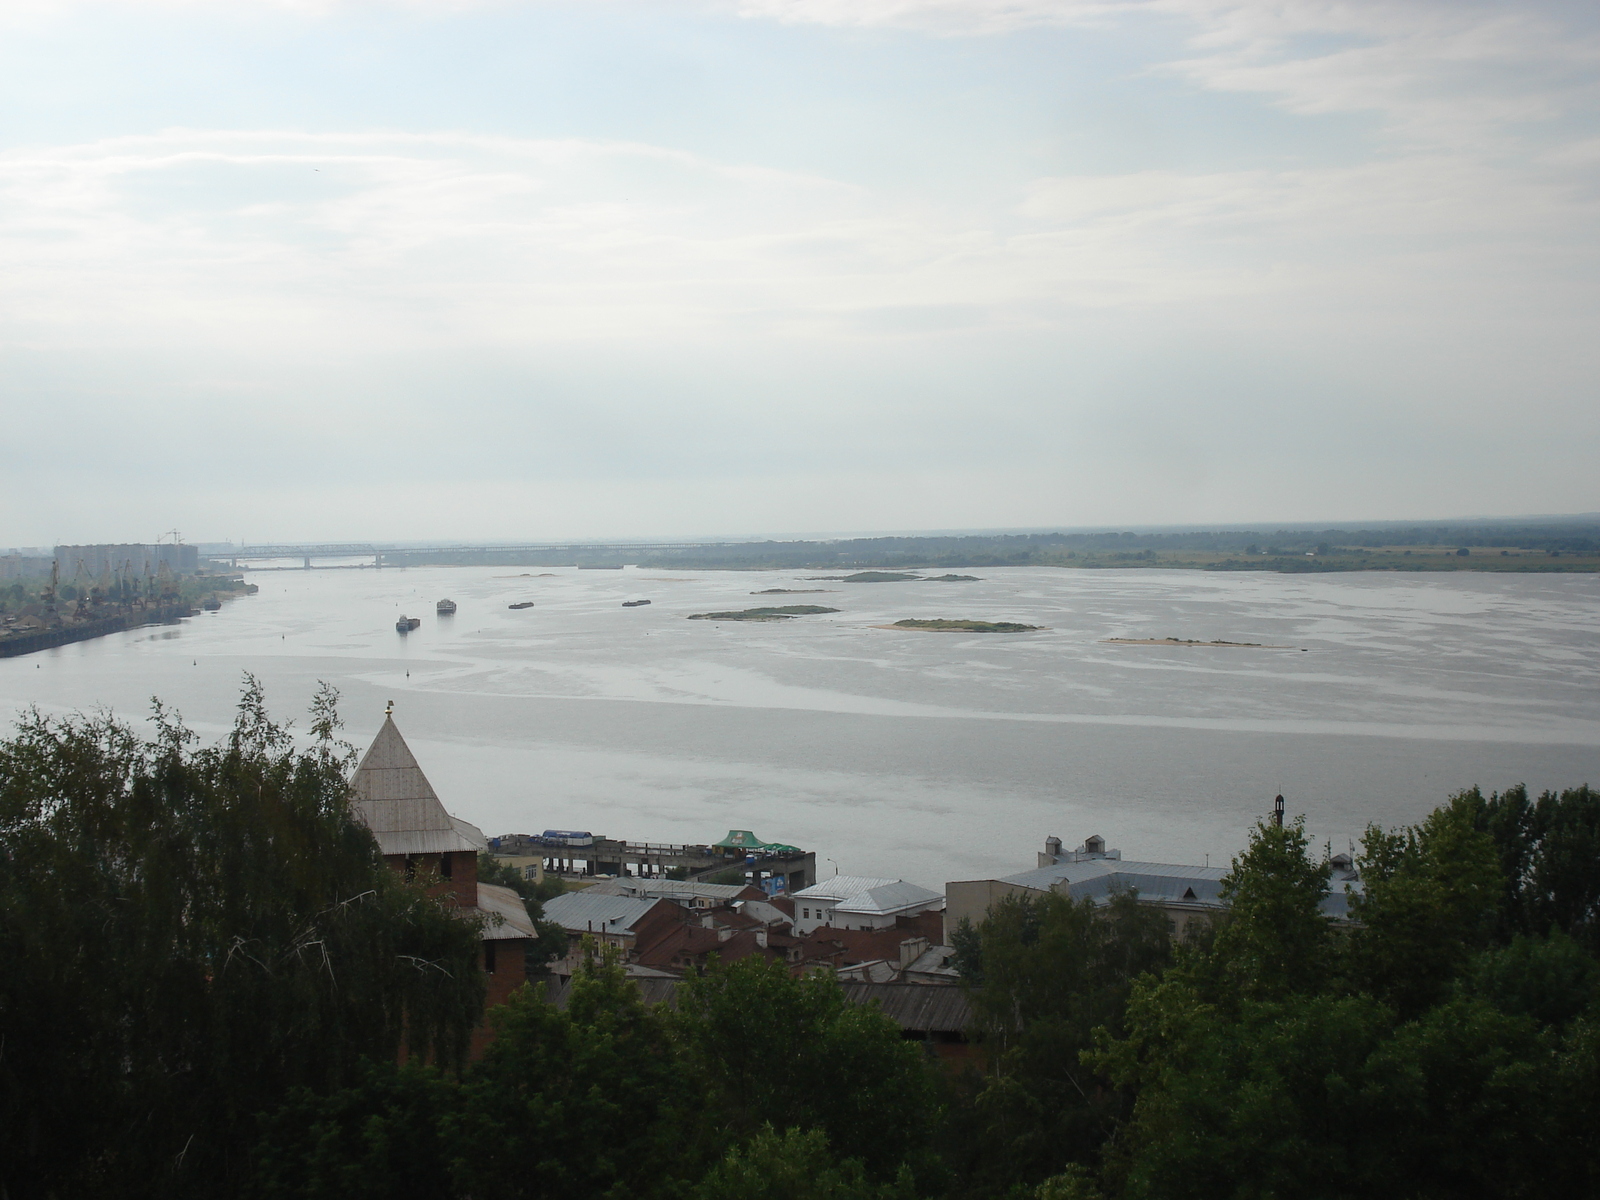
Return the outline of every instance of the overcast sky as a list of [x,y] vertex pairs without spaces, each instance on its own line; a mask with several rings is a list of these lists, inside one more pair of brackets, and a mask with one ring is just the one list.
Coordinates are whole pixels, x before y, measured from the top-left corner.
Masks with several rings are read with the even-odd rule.
[[0,546],[152,538],[176,526],[192,540],[617,537],[1065,525],[1410,518],[1596,510],[1600,446],[1600,18],[1599,5],[1402,0],[747,0],[38,2],[3,0],[0,15]]

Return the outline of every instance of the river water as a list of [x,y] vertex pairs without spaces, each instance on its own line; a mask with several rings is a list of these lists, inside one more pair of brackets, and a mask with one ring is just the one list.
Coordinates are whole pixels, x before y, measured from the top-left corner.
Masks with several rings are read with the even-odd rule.
[[[188,620],[0,662],[0,717],[32,704],[59,712],[103,706],[138,721],[158,695],[207,739],[223,734],[246,670],[262,679],[275,713],[301,714],[319,679],[340,687],[350,739],[363,749],[393,699],[398,723],[448,808],[493,834],[559,827],[658,842],[713,841],[733,827],[817,850],[820,871],[901,876],[929,885],[1026,869],[1051,833],[1073,845],[1097,833],[1132,859],[1225,864],[1279,791],[1317,837],[1342,850],[1369,823],[1410,823],[1463,786],[1557,788],[1600,780],[1600,575],[1325,574],[979,569],[980,581],[859,584],[810,580],[805,573],[664,571],[464,568],[252,572],[261,592]],[[1014,620],[1049,628],[1022,635],[919,633],[876,628],[905,616]],[[820,603],[842,611],[769,624],[689,621],[688,614],[773,603]],[[1263,643],[1263,648],[1109,644],[1105,638],[1169,638]],[[821,595],[751,596],[771,587],[830,590]],[[449,595],[461,606],[454,618],[435,617],[434,601]],[[401,612],[424,619],[408,636],[393,629]]]

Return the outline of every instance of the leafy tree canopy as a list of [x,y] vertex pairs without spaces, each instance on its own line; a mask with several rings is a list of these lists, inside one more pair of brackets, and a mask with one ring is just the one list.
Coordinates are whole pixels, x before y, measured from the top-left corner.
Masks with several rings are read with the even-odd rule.
[[336,692],[324,685],[313,706],[311,747],[303,749],[268,715],[260,686],[248,676],[233,729],[221,744],[201,748],[176,716],[155,705],[153,737],[146,739],[107,716],[54,719],[32,712],[0,749],[0,1172],[11,1195],[226,1195],[242,1173],[256,1113],[301,1087],[327,1093],[358,1078],[363,1059],[393,1060],[402,1043],[445,1064],[460,1060],[484,1002],[476,930],[385,868],[374,840],[346,803],[350,748],[337,742]]

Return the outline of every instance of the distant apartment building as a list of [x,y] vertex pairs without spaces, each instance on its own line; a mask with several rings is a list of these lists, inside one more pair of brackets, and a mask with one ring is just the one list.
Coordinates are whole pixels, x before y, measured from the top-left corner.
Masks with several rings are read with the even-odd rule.
[[174,575],[192,575],[199,569],[198,548],[192,545],[163,543],[159,544],[111,544],[65,545],[55,547],[54,560],[62,583],[69,584],[79,577],[93,581],[104,575],[114,576],[121,572],[130,572],[134,579],[157,574],[162,564]]
[[49,557],[42,557],[17,553],[0,555],[0,582],[5,584],[48,577],[50,573],[53,560]]

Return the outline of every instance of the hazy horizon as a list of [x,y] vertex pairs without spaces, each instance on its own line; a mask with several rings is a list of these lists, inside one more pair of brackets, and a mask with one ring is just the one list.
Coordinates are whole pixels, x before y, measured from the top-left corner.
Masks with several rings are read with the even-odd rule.
[[421,541],[751,537],[749,530],[965,530],[1253,525],[1267,511],[1280,526],[1454,519],[1459,512],[1592,512],[1600,309],[1600,13],[1585,5],[1288,0],[282,0],[26,0],[0,13],[0,414],[7,452],[1,538],[18,545],[147,540],[176,526],[193,542]]
[[[1142,534],[1194,532],[1299,531],[1422,526],[1440,526],[1567,524],[1578,525],[1600,523],[1600,512],[1451,517],[1419,520],[1401,518],[1365,522],[1328,520],[1292,521],[1263,520],[1225,523],[1128,524],[926,529],[828,530],[638,534],[589,539],[593,545],[637,544],[835,541],[881,538],[919,538],[1020,536],[1050,534],[1081,535],[1124,531]],[[465,534],[416,540],[341,535],[318,540],[264,539],[250,546],[372,545],[395,549],[446,547],[454,545],[492,547],[496,546],[584,544],[584,538],[555,536],[541,539],[477,538]],[[0,548],[0,553],[50,552],[54,546],[74,543],[58,542]],[[243,546],[240,542],[204,541],[187,537],[183,540],[201,547]],[[105,542],[154,543],[161,535],[146,538],[98,539]]]

